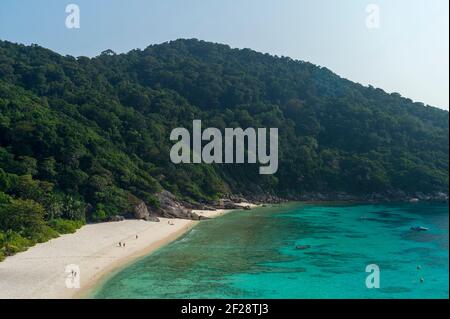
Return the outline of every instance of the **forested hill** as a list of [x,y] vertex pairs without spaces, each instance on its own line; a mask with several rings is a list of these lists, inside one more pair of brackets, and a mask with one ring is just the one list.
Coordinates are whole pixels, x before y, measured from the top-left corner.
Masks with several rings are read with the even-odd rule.
[[[89,203],[93,208],[89,219],[102,220],[108,216],[127,212],[132,202],[143,200],[151,205],[158,206],[155,194],[163,188],[182,198],[198,201],[212,200],[226,193],[253,194],[270,193],[282,196],[296,196],[309,192],[363,194],[425,193],[448,192],[449,126],[448,112],[370,87],[365,87],[342,78],[328,70],[309,63],[259,53],[248,49],[240,50],[224,45],[194,40],[178,40],[122,54],[116,54],[109,50],[94,58],[63,56],[35,45],[29,46],[0,41],[0,203],[31,206],[43,212],[46,221],[54,218],[77,219],[85,217],[83,208]],[[280,131],[280,160],[278,172],[273,176],[263,176],[258,173],[259,164],[241,165],[171,164],[169,153],[172,143],[168,138],[172,129],[180,126],[190,128],[194,119],[202,119],[204,127],[278,127]]]

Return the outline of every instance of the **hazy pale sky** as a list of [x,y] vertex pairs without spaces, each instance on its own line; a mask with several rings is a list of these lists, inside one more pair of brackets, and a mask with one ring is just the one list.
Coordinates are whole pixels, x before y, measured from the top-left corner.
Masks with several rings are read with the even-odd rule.
[[[233,47],[254,49],[258,51],[287,56],[327,67],[341,76],[365,85],[370,84],[390,92],[397,92],[416,101],[442,108],[449,109],[449,0],[234,0],[70,0],[42,0],[38,1],[20,0],[0,0],[0,39],[27,44],[35,43],[63,54],[94,56],[108,48],[120,53],[179,38],[194,38],[228,44]],[[66,16],[65,7],[72,3],[80,7],[80,29],[68,29],[65,25]],[[368,15],[365,8],[370,4],[376,4],[379,9],[379,28],[368,28],[366,22]]]

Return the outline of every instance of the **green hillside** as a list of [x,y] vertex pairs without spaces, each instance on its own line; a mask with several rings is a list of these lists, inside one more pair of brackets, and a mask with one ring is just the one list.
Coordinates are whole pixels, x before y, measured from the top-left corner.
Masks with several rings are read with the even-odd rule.
[[[0,243],[23,241],[41,241],[79,226],[79,220],[103,221],[110,216],[129,213],[133,204],[141,200],[154,207],[159,206],[155,194],[164,188],[184,200],[204,202],[216,199],[225,194],[259,195],[268,193],[293,198],[312,192],[328,193],[341,192],[358,196],[375,193],[381,194],[448,193],[449,126],[448,112],[370,87],[365,87],[342,78],[328,70],[309,63],[196,40],[179,40],[121,54],[107,51],[94,58],[63,56],[38,46],[27,46],[0,41],[0,232]],[[279,127],[279,170],[274,176],[259,175],[259,164],[218,165],[192,164],[175,165],[170,162],[169,151],[173,144],[169,139],[171,129],[179,127],[191,128],[193,119],[201,119],[204,127]]]

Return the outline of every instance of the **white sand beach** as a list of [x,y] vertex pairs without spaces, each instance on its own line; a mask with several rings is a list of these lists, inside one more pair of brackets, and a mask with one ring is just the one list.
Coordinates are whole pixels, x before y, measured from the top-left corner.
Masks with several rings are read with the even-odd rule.
[[[83,227],[75,233],[62,236],[45,243],[39,244],[23,252],[7,258],[0,265],[0,298],[4,299],[17,298],[36,299],[49,298],[80,298],[106,275],[139,257],[145,255],[174,240],[189,230],[198,222],[189,220],[172,219],[160,218],[161,222],[157,223],[138,220],[130,220],[87,225]],[[200,215],[211,218],[226,214],[226,210],[218,210],[214,211],[193,211]],[[79,275],[80,288],[67,288],[66,281],[72,286],[76,284]],[[125,247],[120,247],[118,242],[125,243]],[[67,269],[68,265],[76,265],[76,267]]]

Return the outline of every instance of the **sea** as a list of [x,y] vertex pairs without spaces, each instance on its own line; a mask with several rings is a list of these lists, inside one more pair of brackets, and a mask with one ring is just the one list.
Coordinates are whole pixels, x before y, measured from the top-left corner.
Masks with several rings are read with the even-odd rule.
[[[233,211],[219,218],[203,221],[179,239],[113,273],[92,291],[90,297],[102,299],[115,298],[134,298],[157,299],[162,298],[295,299],[384,299],[449,298],[449,209],[446,203],[351,204],[347,203],[289,203],[256,208],[252,210]],[[427,228],[421,231],[410,229],[416,226]]]

